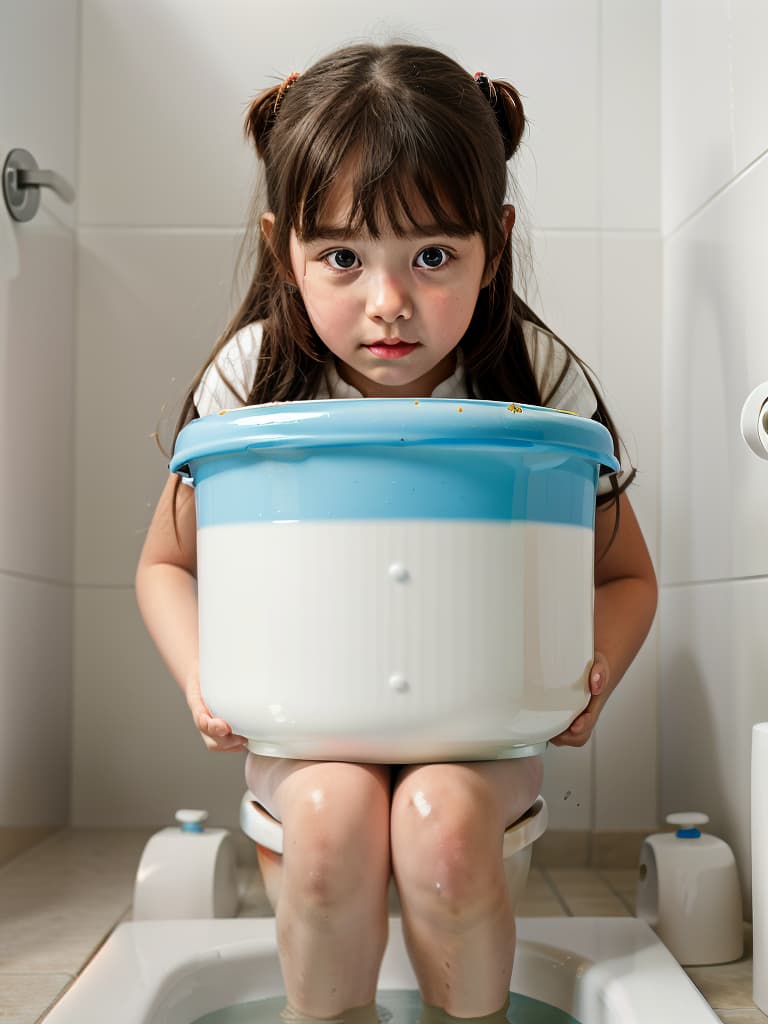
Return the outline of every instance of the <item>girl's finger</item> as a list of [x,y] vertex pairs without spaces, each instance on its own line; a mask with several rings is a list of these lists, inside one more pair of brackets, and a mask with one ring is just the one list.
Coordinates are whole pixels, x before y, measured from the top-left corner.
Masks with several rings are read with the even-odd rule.
[[208,737],[204,737],[208,749],[214,752],[220,752],[224,753],[231,752],[243,752],[247,750],[247,745],[243,742],[235,742],[218,740]]

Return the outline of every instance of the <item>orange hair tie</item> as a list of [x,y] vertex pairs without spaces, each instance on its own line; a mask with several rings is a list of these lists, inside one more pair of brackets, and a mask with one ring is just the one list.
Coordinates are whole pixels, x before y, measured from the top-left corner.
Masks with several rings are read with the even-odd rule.
[[473,75],[474,80],[492,107],[495,107],[496,99],[496,91],[492,82],[483,71],[478,71]]
[[273,114],[276,114],[285,94],[300,76],[300,72],[292,72],[281,84],[278,90],[273,107]]

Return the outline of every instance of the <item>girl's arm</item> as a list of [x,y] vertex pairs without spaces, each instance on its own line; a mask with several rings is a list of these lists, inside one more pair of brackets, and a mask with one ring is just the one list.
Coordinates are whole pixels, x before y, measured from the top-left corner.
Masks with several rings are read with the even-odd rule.
[[589,739],[604,704],[637,654],[651,626],[657,604],[657,587],[654,569],[640,528],[625,491],[619,498],[620,512],[619,529],[610,548],[606,551],[614,525],[615,508],[597,508],[595,527],[595,583],[594,638],[595,659],[590,674],[591,699],[587,708],[566,731],[552,741],[556,745],[581,746]]
[[212,717],[201,696],[198,663],[198,619],[196,565],[196,522],[194,494],[191,488],[180,486],[177,504],[178,540],[174,530],[173,513],[173,496],[176,477],[172,475],[166,483],[154,514],[140,558],[135,579],[136,592],[139,608],[150,635],[169,670],[184,694],[196,725],[210,750],[243,750],[245,738],[233,734],[228,724],[221,719]]

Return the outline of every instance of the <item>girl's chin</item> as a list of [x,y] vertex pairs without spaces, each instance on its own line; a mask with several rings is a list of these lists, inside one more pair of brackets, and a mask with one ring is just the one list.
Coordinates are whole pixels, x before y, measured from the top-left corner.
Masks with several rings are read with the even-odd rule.
[[444,380],[445,376],[435,377],[428,371],[420,373],[408,373],[402,371],[398,373],[392,372],[376,372],[368,375],[356,385],[366,397],[383,397],[426,398],[430,397],[435,388]]

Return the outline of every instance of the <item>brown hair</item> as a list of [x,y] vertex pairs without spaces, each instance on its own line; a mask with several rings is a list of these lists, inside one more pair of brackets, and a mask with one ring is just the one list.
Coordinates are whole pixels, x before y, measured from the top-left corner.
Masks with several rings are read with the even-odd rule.
[[[376,238],[384,228],[400,235],[420,226],[408,197],[416,196],[434,224],[448,233],[480,233],[489,264],[501,254],[493,281],[481,290],[470,325],[460,342],[469,396],[545,406],[574,362],[582,368],[595,394],[598,418],[611,432],[618,456],[619,436],[586,365],[562,342],[568,359],[548,394],[542,396],[533,373],[521,323],[527,319],[555,337],[513,289],[512,244],[504,235],[501,216],[507,185],[507,161],[515,154],[527,125],[519,92],[507,82],[473,77],[445,54],[421,46],[394,44],[384,46],[360,45],[340,49],[317,62],[310,69],[262,92],[248,108],[244,129],[264,164],[267,208],[275,217],[269,245],[260,237],[258,208],[254,207],[244,246],[244,253],[256,238],[256,266],[244,299],[188,391],[175,432],[198,415],[193,396],[202,376],[227,341],[245,325],[261,320],[264,332],[256,374],[243,403],[250,404],[311,398],[318,392],[328,352],[313,328],[288,271],[291,229],[302,241],[315,238],[333,185],[341,172],[351,173],[351,202],[347,226],[351,234],[365,229]],[[598,503],[614,501],[634,476],[634,469],[620,489],[612,477],[612,493],[598,497]]]

